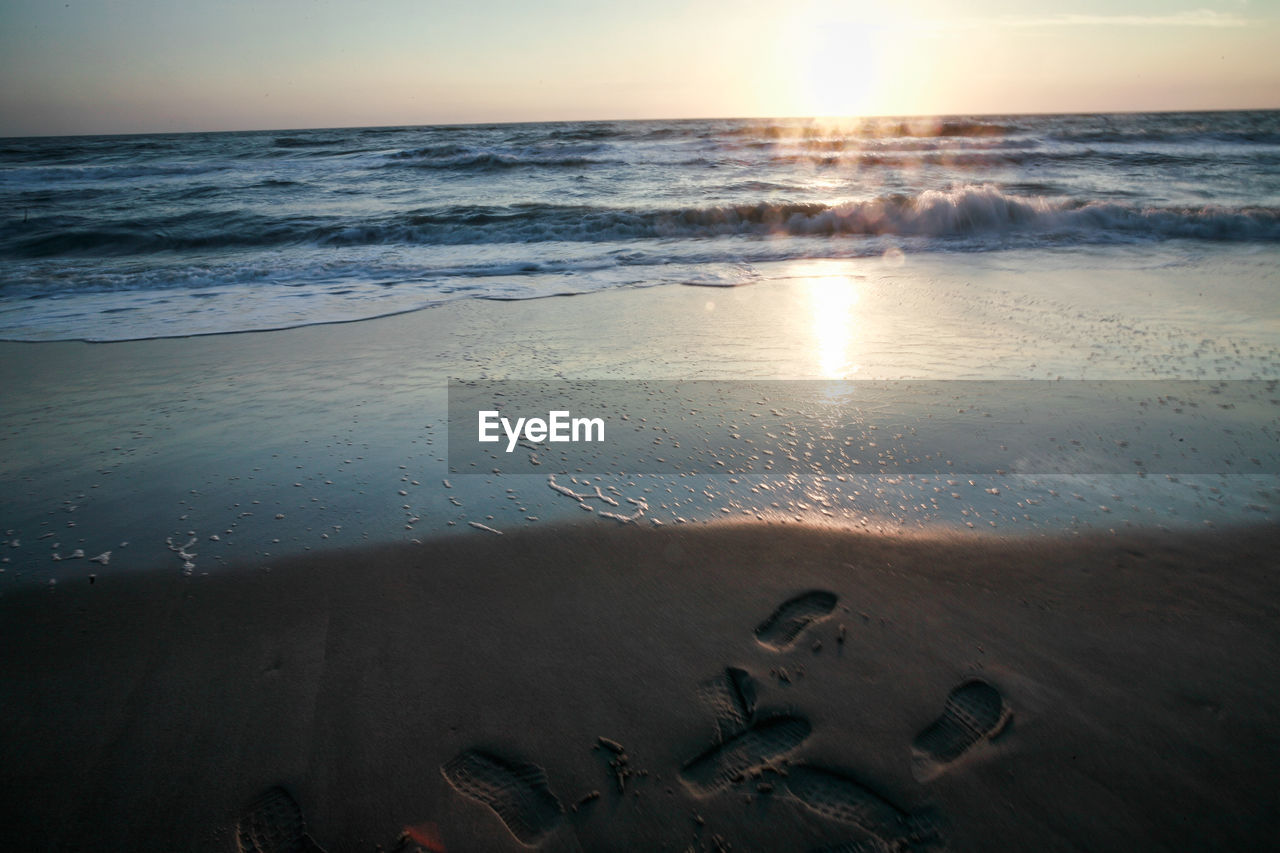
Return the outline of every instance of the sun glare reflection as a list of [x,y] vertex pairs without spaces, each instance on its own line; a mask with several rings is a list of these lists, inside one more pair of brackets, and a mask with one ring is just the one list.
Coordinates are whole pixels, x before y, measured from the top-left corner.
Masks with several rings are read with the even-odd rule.
[[850,350],[856,328],[854,309],[859,297],[858,285],[852,278],[845,276],[830,276],[810,279],[808,287],[812,311],[812,333],[814,357],[821,378],[836,379],[846,378],[859,370],[859,365],[850,362]]

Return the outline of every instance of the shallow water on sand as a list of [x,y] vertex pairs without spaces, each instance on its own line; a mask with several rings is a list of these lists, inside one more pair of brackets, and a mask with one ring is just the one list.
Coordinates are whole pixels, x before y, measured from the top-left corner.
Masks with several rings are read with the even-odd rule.
[[[446,379],[908,379],[1271,380],[1280,377],[1280,312],[1269,298],[1280,270],[1274,251],[1167,247],[1163,255],[1115,249],[781,263],[769,268],[769,278],[744,289],[672,287],[513,303],[473,301],[376,321],[257,334],[111,344],[4,344],[3,469],[6,579],[40,579],[160,565],[199,574],[242,558],[269,559],[297,551],[459,532],[475,536],[568,518],[666,524],[733,518],[821,521],[882,531],[938,525],[995,532],[1272,522],[1279,498],[1274,476],[1161,470],[1148,476],[1085,471],[1047,476],[980,473],[867,475],[853,469],[743,475],[565,470],[552,486],[546,474],[454,475],[447,465]],[[855,425],[891,438],[905,417],[930,417],[918,399],[889,399]],[[1054,438],[1098,440],[1087,419]],[[732,415],[709,402],[710,424]],[[1250,426],[1266,431],[1275,425],[1264,413]]]

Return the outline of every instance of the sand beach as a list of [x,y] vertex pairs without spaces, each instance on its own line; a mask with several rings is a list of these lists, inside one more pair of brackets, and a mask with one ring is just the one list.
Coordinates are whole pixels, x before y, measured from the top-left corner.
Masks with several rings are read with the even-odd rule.
[[[6,594],[2,606],[5,846],[14,849],[290,849],[303,830],[325,850],[392,850],[406,831],[419,849],[676,850],[947,849],[1146,850],[1259,848],[1277,831],[1274,776],[1277,706],[1275,528],[1190,534],[976,539],[971,535],[874,535],[803,525],[724,523],[681,528],[566,527],[342,551],[191,579],[171,570],[117,575]],[[297,809],[265,808],[260,798],[274,791]],[[252,826],[267,827],[254,848],[244,842]]]

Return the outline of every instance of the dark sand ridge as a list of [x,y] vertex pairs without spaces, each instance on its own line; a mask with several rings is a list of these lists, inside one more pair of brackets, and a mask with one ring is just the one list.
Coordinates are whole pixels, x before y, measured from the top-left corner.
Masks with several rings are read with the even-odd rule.
[[236,850],[237,824],[272,786],[283,785],[304,813],[311,836],[330,852],[392,846],[403,827],[433,825],[446,850],[521,849],[517,836],[550,850],[717,849],[787,851],[853,842],[962,850],[1117,850],[1258,849],[1280,832],[1275,770],[1280,754],[1277,529],[996,540],[930,535],[887,537],[793,525],[720,525],[659,529],[568,527],[327,554],[203,577],[143,573],[13,591],[0,599],[1,849]]

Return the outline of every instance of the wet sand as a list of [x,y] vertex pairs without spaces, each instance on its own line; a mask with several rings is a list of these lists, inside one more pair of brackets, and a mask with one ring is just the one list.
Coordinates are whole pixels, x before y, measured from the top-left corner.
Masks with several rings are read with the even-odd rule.
[[[446,389],[448,378],[612,380],[939,379],[1190,379],[1275,381],[1280,324],[1264,295],[1274,292],[1275,255],[1269,251],[1238,257],[1234,252],[1167,269],[1138,254],[1076,252],[1009,260],[915,256],[896,267],[879,260],[774,265],[767,280],[737,288],[670,286],[612,290],[579,297],[505,302],[470,300],[366,322],[257,333],[100,344],[0,342],[0,476],[10,487],[0,494],[0,589],[166,566],[200,575],[243,561],[376,542],[426,538],[480,523],[505,531],[584,515],[577,504],[548,488],[546,476],[440,485],[448,477]],[[1045,529],[1242,523],[1272,519],[1280,505],[1274,476],[1154,484],[1164,469],[1143,455],[1155,477],[1035,484],[993,480],[799,485],[772,476],[766,495],[728,483],[651,493],[615,480],[627,498],[648,499],[651,519],[754,517],[758,511],[821,521],[825,501],[838,522],[884,529],[941,522],[1007,531],[1013,523]],[[880,428],[884,450],[921,420],[894,415],[929,402],[920,396],[864,413],[849,429]],[[724,434],[711,451],[728,450],[740,410],[707,399],[702,421]],[[1101,431],[1087,411],[1079,411],[1052,436],[1092,446]],[[1125,438],[1124,471],[1143,446],[1137,435],[1102,435],[1113,454]],[[1244,453],[1233,445],[1221,444],[1248,463],[1276,447],[1266,435]],[[1254,435],[1274,420],[1275,394],[1268,394],[1267,407],[1247,425]],[[188,561],[166,546],[195,537],[197,558]],[[964,404],[935,403],[933,417],[955,420]],[[1222,419],[1245,416],[1210,404],[1200,409]],[[1189,415],[1175,417],[1178,441],[1187,435]],[[975,419],[972,432],[985,442],[989,422]],[[915,442],[915,452],[938,453],[944,448]],[[87,561],[110,551],[109,569]]]
[[303,830],[326,851],[391,849],[407,827],[423,849],[706,850],[912,849],[1258,850],[1280,832],[1274,768],[1280,755],[1278,528],[1063,538],[1005,538],[935,534],[880,536],[795,524],[724,524],[671,528],[576,526],[470,536],[249,563],[205,577],[163,572],[117,573],[13,590],[0,599],[1,848],[29,850],[272,850],[262,838],[299,842]]

